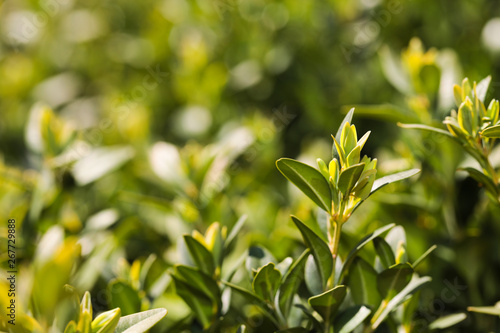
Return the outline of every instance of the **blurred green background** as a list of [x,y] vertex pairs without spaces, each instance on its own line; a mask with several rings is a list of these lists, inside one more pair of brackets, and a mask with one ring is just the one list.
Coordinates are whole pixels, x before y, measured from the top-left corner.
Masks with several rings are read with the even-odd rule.
[[[464,309],[469,305],[492,305],[500,299],[500,208],[489,202],[475,182],[454,171],[468,159],[454,145],[441,138],[398,128],[395,122],[412,120],[427,124],[440,123],[454,106],[452,86],[466,77],[478,81],[491,74],[493,79],[487,98],[498,98],[500,83],[500,2],[493,0],[466,1],[340,0],[146,0],[140,1],[16,0],[0,2],[0,173],[1,177],[0,208],[4,217],[17,218],[20,244],[18,254],[27,276],[41,275],[50,255],[56,263],[59,249],[80,246],[82,254],[61,269],[57,283],[74,285],[80,293],[89,288],[97,299],[96,308],[107,309],[116,302],[98,294],[114,279],[129,277],[132,262],[155,258],[138,307],[164,306],[170,311],[159,331],[175,325],[190,312],[172,291],[165,269],[179,261],[176,245],[181,235],[196,229],[202,232],[215,220],[230,228],[241,215],[249,215],[235,252],[239,254],[255,243],[267,247],[278,259],[301,254],[300,236],[290,222],[290,212],[308,221],[317,218],[312,203],[281,177],[273,162],[285,155],[313,164],[317,156],[329,161],[332,135],[350,106],[358,106],[354,119],[359,132],[373,131],[363,153],[378,158],[382,174],[418,166],[424,170],[419,178],[391,186],[356,213],[346,230],[345,245],[353,243],[375,227],[394,222],[406,228],[410,258],[416,258],[432,244],[441,246],[421,270],[433,278],[432,286],[423,292],[417,319],[425,324],[442,315]],[[499,329],[497,317],[473,316],[455,330],[466,332]],[[444,301],[442,294],[448,283],[466,285],[452,301]]]

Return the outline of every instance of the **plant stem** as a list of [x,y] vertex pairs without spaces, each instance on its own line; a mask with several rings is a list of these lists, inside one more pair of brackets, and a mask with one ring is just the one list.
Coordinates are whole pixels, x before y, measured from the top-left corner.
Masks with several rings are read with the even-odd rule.
[[329,230],[330,250],[332,255],[333,263],[332,273],[330,278],[327,284],[327,289],[332,289],[335,285],[335,281],[336,261],[338,254],[338,249],[340,240],[341,232],[342,222],[336,220],[333,216],[329,216]]

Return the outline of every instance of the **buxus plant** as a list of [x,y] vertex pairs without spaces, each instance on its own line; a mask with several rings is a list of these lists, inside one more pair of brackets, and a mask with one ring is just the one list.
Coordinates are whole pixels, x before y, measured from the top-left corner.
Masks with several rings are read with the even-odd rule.
[[[403,228],[392,224],[381,227],[365,237],[343,259],[339,255],[339,247],[343,226],[363,201],[376,191],[388,184],[414,175],[420,171],[413,169],[377,179],[376,160],[360,154],[369,134],[365,134],[359,140],[355,127],[352,123],[353,109],[346,116],[333,139],[333,158],[328,164],[318,158],[318,169],[292,159],[282,158],[277,161],[277,168],[327,215],[320,230],[292,215],[292,220],[302,235],[306,248],[298,258],[286,258],[279,263],[267,249],[256,246],[251,247],[244,261],[250,282],[244,278],[237,281],[235,270],[225,270],[227,274],[220,274],[230,245],[244,221],[237,223],[230,234],[216,223],[210,226],[204,236],[196,232],[191,235],[185,235],[180,254],[186,258],[184,264],[175,266],[172,272],[177,292],[191,307],[196,319],[190,330],[213,332],[225,331],[226,325],[239,326],[238,331],[321,332],[336,332],[345,333],[360,329],[369,333],[383,327],[390,332],[411,332],[413,325],[413,319],[419,297],[413,297],[421,286],[429,281],[430,277],[419,277],[414,268],[432,251],[433,247],[412,263],[408,262],[406,251],[406,236]],[[255,320],[256,312],[248,309],[258,309],[262,320]],[[241,318],[245,318],[236,324],[227,318]]]

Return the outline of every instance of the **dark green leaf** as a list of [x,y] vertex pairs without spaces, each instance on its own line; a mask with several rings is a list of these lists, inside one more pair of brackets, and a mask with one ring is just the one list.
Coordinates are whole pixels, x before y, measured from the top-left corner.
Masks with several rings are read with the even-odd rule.
[[394,295],[400,292],[410,281],[414,272],[412,267],[407,263],[394,265],[383,271],[378,275],[376,280],[377,288],[380,293],[384,298],[389,299]]
[[354,331],[370,314],[371,310],[365,306],[361,305],[362,306],[355,306],[347,309],[341,312],[337,317],[335,321],[335,332],[340,333],[350,333]]
[[179,279],[175,276],[173,276],[176,292],[186,303],[191,309],[194,313],[200,322],[205,328],[209,326],[215,313],[216,309],[211,299],[203,293],[189,284]]
[[119,307],[121,309],[122,315],[127,315],[135,313],[141,310],[141,300],[139,296],[137,291],[131,286],[127,282],[118,280],[114,280],[109,283],[108,289],[110,294],[110,307],[115,308]]
[[383,309],[377,316],[374,321],[372,325],[373,330],[377,328],[393,310],[407,298],[407,296],[419,289],[422,285],[432,280],[430,277],[418,277],[418,275],[414,274],[411,280],[404,289],[392,298]]
[[463,170],[468,172],[471,177],[484,186],[485,186],[486,190],[494,195],[498,195],[498,189],[493,180],[480,171],[472,167],[465,167],[467,168],[462,168],[458,170]]
[[334,316],[344,299],[346,295],[347,289],[345,285],[339,285],[334,288],[319,295],[311,297],[308,301],[312,308],[315,310],[327,321],[331,320]]
[[294,328],[289,328],[277,331],[274,333],[307,333],[310,331],[302,327],[292,327]]
[[304,277],[304,272],[305,264],[309,255],[310,251],[308,248],[302,254],[292,265],[287,274],[283,277],[283,282],[280,287],[278,296],[280,309],[285,318],[287,318],[293,301],[293,298],[298,288]]
[[281,275],[280,271],[276,269],[274,263],[268,263],[268,264],[259,269],[256,274],[252,284],[253,289],[256,295],[265,300],[271,303],[274,303],[274,298],[280,284],[281,279]]
[[326,211],[330,212],[332,198],[329,184],[320,172],[314,168],[308,165],[292,159],[282,158],[276,162],[277,167],[282,174],[320,207]]
[[328,244],[324,242],[321,238],[308,227],[304,223],[294,216],[292,216],[292,220],[298,228],[301,233],[306,244],[311,251],[319,271],[322,280],[323,290],[325,287],[327,282],[330,277],[333,267],[333,259]]
[[437,248],[437,245],[433,245],[412,264],[414,265],[412,265],[414,269],[431,253]]
[[176,265],[174,268],[176,277],[182,280],[206,295],[208,297],[215,303],[220,302],[220,290],[218,286],[216,281],[210,276],[204,273],[197,268],[188,266],[180,265]]
[[375,308],[380,302],[381,298],[379,293],[377,290],[377,273],[373,267],[364,260],[359,257],[357,257],[353,262],[350,269],[348,277],[351,294],[356,304],[362,304],[370,306],[371,308]]
[[380,261],[384,267],[385,268],[387,268],[395,264],[395,257],[393,252],[390,246],[383,238],[379,237],[378,237],[373,240],[375,249],[379,258],[380,258]]
[[360,250],[366,245],[374,239],[385,232],[389,230],[395,226],[395,224],[390,224],[388,225],[380,228],[376,230],[371,234],[368,235],[363,238],[349,254],[344,263],[341,274],[340,275],[339,280],[341,280],[344,275],[347,271],[352,262]]
[[184,235],[184,240],[186,245],[193,260],[197,266],[201,270],[205,273],[209,275],[213,275],[215,270],[215,266],[214,259],[210,251],[206,247],[193,237],[189,235]]

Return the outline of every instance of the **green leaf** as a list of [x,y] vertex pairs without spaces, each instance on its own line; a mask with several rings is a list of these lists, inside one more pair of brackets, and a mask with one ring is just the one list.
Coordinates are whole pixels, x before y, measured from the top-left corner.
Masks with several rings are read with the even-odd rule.
[[261,267],[271,262],[276,262],[276,260],[272,254],[266,249],[259,246],[253,246],[249,248],[247,257],[245,260],[245,264],[247,271],[251,273],[258,270]]
[[235,240],[240,231],[246,221],[248,216],[245,214],[240,217],[235,224],[231,230],[231,231],[227,237],[224,244],[225,250],[227,250],[232,244]]
[[211,253],[206,247],[193,237],[189,235],[184,235],[183,237],[186,245],[193,260],[197,266],[199,268],[205,273],[212,276],[215,270],[215,266],[214,259]]
[[122,317],[120,319],[116,329],[114,333],[142,333],[147,331],[167,315],[167,310],[163,308],[158,308]]
[[319,295],[309,298],[308,301],[312,308],[315,310],[327,321],[331,320],[334,316],[346,296],[347,290],[346,286],[340,285]]
[[376,280],[377,288],[382,296],[387,299],[391,298],[402,290],[410,281],[412,277],[414,270],[408,263],[394,265],[383,271],[378,275]]
[[412,266],[413,266],[414,269],[431,253],[437,248],[437,245],[433,245],[424,253],[416,260],[415,261]]
[[358,163],[359,163],[360,159],[361,148],[360,146],[356,146],[349,154],[346,159],[347,161],[347,165],[350,166],[354,165]]
[[393,310],[407,298],[407,296],[414,292],[424,284],[431,281],[431,277],[419,277],[415,273],[410,281],[403,290],[393,297],[385,306],[380,312],[377,317],[372,318],[372,328],[373,330],[377,328]]
[[334,327],[335,329],[334,331],[338,333],[350,333],[354,331],[358,326],[362,324],[365,319],[371,314],[371,310],[367,307],[362,305],[360,306],[355,306],[347,309],[341,312],[336,318]]
[[365,165],[364,163],[360,163],[351,166],[342,171],[339,178],[338,185],[339,190],[345,195],[348,195],[358,180],[360,176],[363,171]]
[[341,141],[341,137],[342,131],[346,123],[352,123],[352,119],[354,112],[355,108],[351,108],[347,113],[340,125],[335,135],[335,137],[336,141],[340,143]]
[[391,183],[405,179],[419,173],[421,171],[418,169],[412,169],[404,171],[403,171],[376,179],[374,183],[370,194],[372,194],[381,188]]
[[193,287],[197,289],[211,299],[215,303],[220,302],[220,290],[218,286],[216,281],[210,276],[204,273],[197,268],[183,265],[175,265],[174,269],[176,277],[191,285]]
[[210,298],[200,291],[189,284],[178,278],[174,275],[172,277],[175,284],[175,288],[176,292],[184,301],[190,308],[193,312],[204,328],[207,328],[210,324],[214,315],[217,310],[214,304]]
[[249,291],[237,285],[228,282],[222,281],[225,285],[229,287],[234,291],[244,297],[248,304],[252,304],[258,306],[268,318],[272,321],[278,326],[279,326],[274,316],[273,312],[265,301],[256,295]]
[[77,333],[77,327],[76,323],[72,320],[67,325],[64,331],[64,333]]
[[475,118],[474,113],[472,109],[472,103],[469,98],[465,98],[467,99],[460,105],[458,112],[457,119],[459,124],[462,129],[462,130],[471,135],[474,133],[475,129],[475,121],[474,123]]
[[341,273],[339,277],[339,281],[340,281],[349,268],[354,259],[361,249],[375,238],[389,230],[395,226],[395,224],[390,224],[380,228],[374,231],[373,233],[366,236],[354,247],[348,255],[343,265]]
[[312,254],[310,254],[306,261],[304,274],[305,276],[305,283],[308,289],[312,295],[316,295],[322,293],[324,290],[323,282],[322,281],[322,277],[319,271],[318,267]]
[[471,312],[474,312],[486,314],[498,316],[500,316],[500,302],[498,302],[494,305],[496,306],[482,307],[468,307],[467,310]]
[[433,330],[436,329],[443,329],[448,328],[461,322],[467,318],[467,315],[464,313],[455,313],[457,314],[452,314],[441,317],[432,322],[429,326],[429,329]]
[[123,315],[127,315],[135,313],[141,309],[141,300],[139,296],[137,291],[131,286],[127,282],[115,279],[109,283],[108,288],[110,295],[110,308],[120,308]]
[[283,158],[276,162],[277,167],[283,175],[295,185],[321,208],[330,213],[332,197],[329,184],[319,171],[306,164],[291,159]]
[[498,189],[493,180],[484,174],[480,171],[472,167],[468,167],[464,168],[459,168],[459,170],[463,170],[468,172],[471,177],[484,186],[485,186],[486,190],[496,196],[498,195]]
[[311,251],[320,274],[322,281],[323,289],[324,289],[333,269],[333,259],[328,244],[325,242],[315,233],[301,221],[295,216],[291,216],[292,220],[295,224],[301,233],[306,244]]
[[120,308],[115,308],[115,309],[108,311],[102,313],[93,320],[91,324],[92,333],[113,333],[118,323],[121,316],[121,312]]
[[348,277],[351,294],[356,304],[361,304],[368,305],[374,309],[380,302],[381,298],[379,293],[377,290],[377,273],[373,267],[364,260],[359,257],[357,257],[351,265]]
[[489,75],[478,83],[476,88],[477,96],[480,101],[484,103],[490,83],[491,83],[491,75]]
[[310,252],[307,248],[298,259],[293,263],[288,272],[283,278],[282,281],[283,281],[279,289],[278,300],[281,311],[285,318],[287,318],[293,301],[294,296],[298,288],[304,277],[304,271],[306,262]]
[[259,269],[256,274],[252,284],[253,289],[256,295],[269,302],[272,303],[274,302],[274,298],[280,284],[281,279],[281,275],[280,271],[276,269],[274,263],[268,263],[268,264]]
[[133,157],[135,153],[133,148],[128,146],[109,146],[107,147],[95,148],[87,155],[76,162],[73,166],[72,173],[77,183],[81,186],[88,184],[119,168]]
[[433,132],[441,134],[447,136],[452,139],[457,140],[455,137],[448,132],[442,129],[426,125],[420,124],[406,124],[398,123],[397,125],[400,127],[410,129],[419,129]]
[[385,268],[387,268],[395,264],[395,257],[393,252],[390,246],[383,238],[379,237],[378,237],[373,240],[375,249],[379,258],[380,258],[380,261],[384,267]]
[[490,138],[500,138],[500,125],[495,125],[493,126],[487,127],[487,128],[480,132],[480,133],[483,137]]

